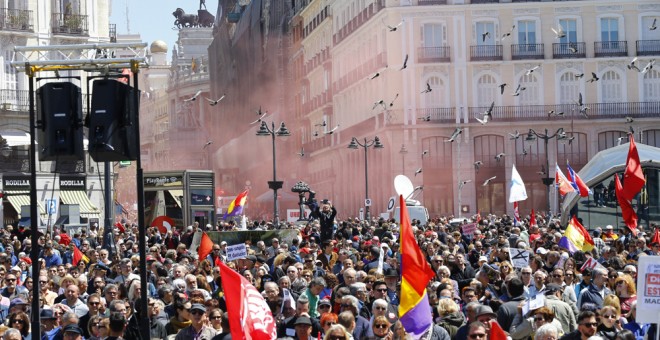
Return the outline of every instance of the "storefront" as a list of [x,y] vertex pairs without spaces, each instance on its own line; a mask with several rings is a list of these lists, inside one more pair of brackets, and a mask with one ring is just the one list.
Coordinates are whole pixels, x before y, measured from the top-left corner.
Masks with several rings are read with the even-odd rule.
[[78,205],[77,213],[79,211],[80,223],[84,224],[93,223],[98,223],[101,216],[101,210],[91,202],[87,193],[87,179],[85,176],[73,175],[60,175],[59,180],[59,190],[60,217],[58,220],[66,216],[62,214],[64,210],[60,208],[64,205]]
[[[15,226],[20,225],[31,226],[30,215],[30,175],[4,175],[2,181],[3,186],[2,191],[2,212],[4,225],[10,224]],[[47,214],[42,203],[37,201],[40,216],[39,225],[42,226],[42,219]]]
[[149,172],[144,174],[145,208],[145,222],[149,225],[157,216],[167,216],[173,219],[177,227],[183,227],[198,222],[200,226],[215,223],[214,204],[215,200],[214,193],[214,174],[210,171],[195,171],[188,170],[181,172]]

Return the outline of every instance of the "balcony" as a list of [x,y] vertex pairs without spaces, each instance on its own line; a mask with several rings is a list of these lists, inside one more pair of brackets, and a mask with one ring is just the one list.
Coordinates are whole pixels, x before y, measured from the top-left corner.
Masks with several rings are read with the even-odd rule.
[[544,59],[544,44],[511,44],[511,50],[512,60],[542,59]]
[[88,16],[86,15],[69,14],[59,13],[52,13],[51,20],[51,28],[53,34],[64,34],[69,35],[88,36]]
[[421,108],[417,110],[417,118],[428,118],[430,122],[439,123],[453,123],[456,121],[455,108]]
[[28,10],[20,10],[4,8],[0,8],[0,30],[15,31],[34,32],[32,21],[33,23],[32,11]]
[[27,113],[29,110],[29,91],[25,90],[18,90],[0,89],[0,110],[7,111],[15,111]]
[[473,0],[469,3],[474,4],[484,4],[495,3],[499,3],[499,0]]
[[110,24],[109,27],[109,34],[110,42],[112,43],[116,43],[117,41],[117,35],[116,24]]
[[29,160],[30,162],[29,152],[27,148],[23,147],[11,147],[11,151],[8,156],[0,155],[0,172],[4,173],[19,172],[25,173],[30,171],[30,167]]
[[365,8],[342,27],[333,35],[333,43],[337,45],[360,27],[369,20],[376,14],[385,7],[385,0],[377,0],[373,3],[369,4],[369,6]]
[[572,42],[570,43],[553,43],[553,58],[558,59],[586,58],[586,44],[583,42]]
[[470,46],[470,61],[499,61],[503,60],[503,49],[502,45],[478,45],[474,46]]
[[[569,121],[573,119],[582,120],[587,120],[577,110],[577,105],[573,104],[557,104],[555,105],[504,106],[497,106],[493,108],[493,122],[539,121],[556,120],[565,120]],[[620,119],[625,117],[642,118],[656,118],[660,113],[660,102],[623,102],[621,103],[587,103],[589,119]],[[473,117],[479,117],[488,107],[468,107],[470,122],[478,123]],[[550,117],[547,113],[551,110],[558,112],[564,112],[564,116],[554,116]]]
[[636,51],[638,56],[656,56],[660,55],[660,40],[636,40]]
[[387,66],[387,55],[384,53],[380,53],[361,65],[358,66],[343,75],[333,82],[334,93],[338,93],[344,89],[345,89],[357,82],[364,79],[379,69]]
[[438,47],[418,47],[418,56],[417,61],[421,63],[444,62],[450,62],[450,46],[440,46]]
[[605,42],[594,42],[595,57],[624,57],[628,55],[627,41],[609,41]]
[[447,4],[447,0],[418,0],[418,4],[419,6],[434,5],[445,5]]

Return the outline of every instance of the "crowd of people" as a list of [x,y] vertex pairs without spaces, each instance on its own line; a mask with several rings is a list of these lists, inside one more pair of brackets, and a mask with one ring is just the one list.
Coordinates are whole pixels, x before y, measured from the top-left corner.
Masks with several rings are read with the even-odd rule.
[[[290,223],[252,222],[247,225],[250,230],[296,229],[298,236],[289,240],[274,238],[249,243],[248,257],[227,262],[227,242],[214,243],[211,253],[201,260],[191,251],[196,232],[234,229],[233,223],[220,222],[215,226],[191,226],[160,235],[157,228],[148,228],[147,257],[148,319],[151,339],[176,339],[213,340],[231,339],[229,316],[223,286],[219,262],[225,263],[254,285],[266,301],[276,322],[278,339],[407,339],[406,329],[399,319],[398,307],[401,300],[401,257],[399,239],[400,226],[393,220],[362,221],[350,218],[339,220],[330,202],[324,201],[315,220],[300,226]],[[653,237],[656,226],[632,231],[624,227],[616,230],[611,226],[590,226],[594,247],[592,251],[570,253],[558,245],[563,231],[557,220],[548,220],[539,214],[529,226],[529,217],[516,224],[506,215],[462,220],[440,217],[432,219],[424,225],[412,220],[413,235],[435,274],[426,289],[434,323],[423,338],[430,339],[484,340],[489,338],[496,323],[511,339],[555,340],[560,339],[655,339],[658,324],[644,324],[636,320],[636,264],[640,257],[660,254],[660,242]],[[122,229],[114,228],[116,247],[103,249],[101,230],[93,229],[68,236],[56,232],[41,237],[34,246],[25,229],[8,226],[0,232],[0,317],[3,322],[0,331],[5,340],[31,339],[31,313],[39,313],[42,340],[79,339],[140,339],[140,304],[141,289],[138,248],[138,226],[126,224]],[[526,249],[531,255],[524,266],[510,258],[510,248]],[[40,272],[31,274],[30,252],[35,245],[39,250]],[[29,311],[36,278],[39,287],[40,311]],[[477,223],[477,229],[464,235],[462,224]],[[598,266],[582,268],[589,258],[596,259]],[[86,257],[75,256],[77,247]]]

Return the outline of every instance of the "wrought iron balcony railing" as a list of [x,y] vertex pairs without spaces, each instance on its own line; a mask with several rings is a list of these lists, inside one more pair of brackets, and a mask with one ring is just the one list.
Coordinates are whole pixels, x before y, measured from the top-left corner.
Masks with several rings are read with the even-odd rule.
[[421,63],[434,62],[449,62],[451,58],[450,57],[450,46],[440,46],[436,47],[418,47],[418,56],[417,61]]
[[544,59],[544,44],[511,44],[511,55],[513,60],[538,59]]
[[336,32],[333,36],[333,41],[335,45],[339,44],[342,41],[355,31],[365,23],[370,20],[373,16],[385,7],[385,0],[376,0],[375,2],[370,4],[354,17],[347,23]]
[[0,8],[0,30],[23,31],[30,32],[34,32],[33,21],[33,16],[32,11],[28,10],[21,10],[4,8]]
[[583,42],[572,42],[570,43],[553,43],[553,58],[558,59],[586,58],[586,44]]
[[478,45],[474,46],[470,46],[470,61],[499,61],[503,60],[503,49],[502,45]]
[[636,51],[638,56],[660,56],[660,40],[636,40]]
[[109,27],[109,34],[110,42],[112,43],[116,43],[117,41],[117,35],[116,24],[110,24]]
[[86,15],[71,14],[59,13],[52,13],[51,20],[51,28],[53,34],[84,35],[88,35],[88,16]]
[[594,42],[595,57],[622,57],[628,55],[627,41],[607,41],[603,42]]
[[419,6],[432,5],[445,5],[447,4],[447,0],[418,0],[418,4]]
[[426,121],[434,122],[439,123],[453,123],[456,119],[455,108],[418,108],[417,111],[417,118]]

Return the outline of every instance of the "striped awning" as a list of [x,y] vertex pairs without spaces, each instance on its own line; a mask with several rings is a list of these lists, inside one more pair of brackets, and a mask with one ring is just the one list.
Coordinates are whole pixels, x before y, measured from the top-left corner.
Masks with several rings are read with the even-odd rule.
[[[21,206],[27,205],[28,207],[30,204],[30,197],[29,192],[23,191],[4,191],[3,193],[12,206],[18,214],[19,218],[21,218]],[[47,215],[44,206],[39,202],[37,202],[40,214],[43,215]]]
[[90,217],[99,217],[101,212],[89,199],[87,195],[84,191],[80,190],[61,190],[60,193],[60,199],[63,204],[78,204],[80,208],[80,213],[81,217],[89,218]]

